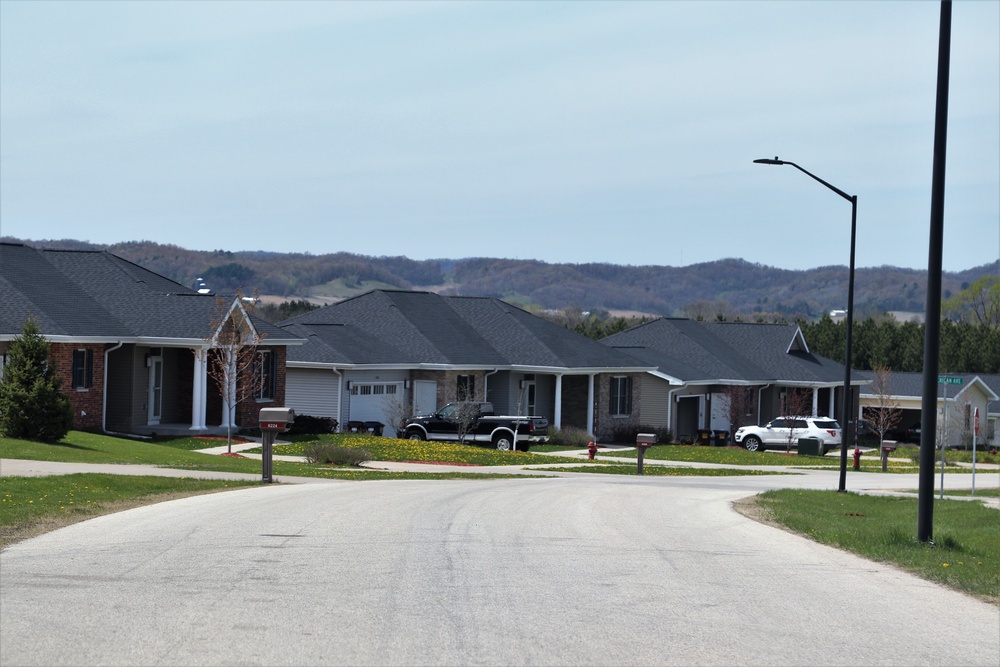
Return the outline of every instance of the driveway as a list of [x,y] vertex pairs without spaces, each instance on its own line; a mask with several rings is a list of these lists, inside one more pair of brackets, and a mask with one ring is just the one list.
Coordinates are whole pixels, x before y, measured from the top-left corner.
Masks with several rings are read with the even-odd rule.
[[[182,499],[89,520],[10,547],[0,554],[0,662],[4,665],[802,665],[996,665],[1000,649],[1000,609],[962,594],[747,519],[733,511],[730,502],[770,487],[836,488],[836,470],[797,477],[672,478],[592,476],[570,478],[283,484]],[[849,487],[896,488],[914,483],[910,476],[850,475]]]

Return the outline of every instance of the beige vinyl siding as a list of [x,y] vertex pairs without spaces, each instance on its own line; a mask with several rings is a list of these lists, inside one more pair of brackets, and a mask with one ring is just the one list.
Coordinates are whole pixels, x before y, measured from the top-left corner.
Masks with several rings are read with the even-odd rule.
[[337,408],[340,376],[331,370],[319,369],[308,369],[288,368],[286,374],[286,405],[294,409],[296,414],[320,417],[330,417],[338,419]]
[[661,428],[668,426],[669,391],[670,386],[667,382],[649,375],[644,375],[641,380],[642,384],[640,398],[640,424]]

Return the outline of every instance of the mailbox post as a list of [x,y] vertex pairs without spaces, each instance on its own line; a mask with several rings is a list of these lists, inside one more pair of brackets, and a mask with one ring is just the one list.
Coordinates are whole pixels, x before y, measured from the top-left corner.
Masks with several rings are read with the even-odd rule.
[[656,434],[640,433],[637,436],[637,475],[643,475],[643,464],[645,452],[647,448],[656,442]]
[[259,413],[259,423],[262,433],[262,483],[273,483],[272,464],[273,444],[277,433],[286,432],[290,424],[294,422],[295,416],[294,410],[290,408],[262,408]]

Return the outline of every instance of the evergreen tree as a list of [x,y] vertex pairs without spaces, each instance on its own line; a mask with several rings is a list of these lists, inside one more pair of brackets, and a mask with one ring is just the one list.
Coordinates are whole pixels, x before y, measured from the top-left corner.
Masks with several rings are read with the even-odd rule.
[[49,361],[49,343],[41,334],[37,322],[30,317],[22,326],[22,334],[11,341],[6,363],[0,383],[0,433],[7,437],[33,440],[52,443],[61,440],[73,426],[73,412],[68,398],[60,393],[61,382]]

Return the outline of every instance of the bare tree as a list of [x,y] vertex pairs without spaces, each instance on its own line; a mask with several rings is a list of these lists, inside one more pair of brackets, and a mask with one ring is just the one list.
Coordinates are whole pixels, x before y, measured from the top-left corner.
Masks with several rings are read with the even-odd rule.
[[256,290],[252,299],[244,299],[240,287],[232,301],[220,296],[216,301],[216,309],[212,319],[212,334],[206,341],[210,348],[207,370],[207,374],[216,383],[222,397],[223,409],[223,421],[227,428],[227,447],[231,454],[232,430],[236,417],[237,406],[244,401],[257,396],[268,380],[267,370],[261,367],[262,360],[258,358],[257,349],[266,336],[255,329],[250,317],[258,298]]
[[876,362],[873,371],[873,378],[870,385],[875,398],[875,404],[865,408],[863,412],[865,417],[870,423],[873,429],[879,436],[880,452],[886,433],[900,423],[902,411],[891,390],[891,373],[888,366]]
[[786,441],[786,452],[790,452],[791,446],[795,441],[795,436],[799,426],[797,418],[811,414],[811,397],[809,391],[793,388],[788,388],[783,397],[784,414],[789,417],[793,417],[788,422],[789,429]]
[[386,417],[389,421],[389,426],[393,428],[397,437],[402,437],[404,430],[406,419],[413,415],[408,402],[405,399],[405,394],[387,394],[383,400],[383,411]]
[[730,430],[734,432],[740,427],[755,422],[751,418],[754,409],[753,400],[753,388],[743,385],[725,385],[721,393],[727,402],[726,414],[730,424]]

